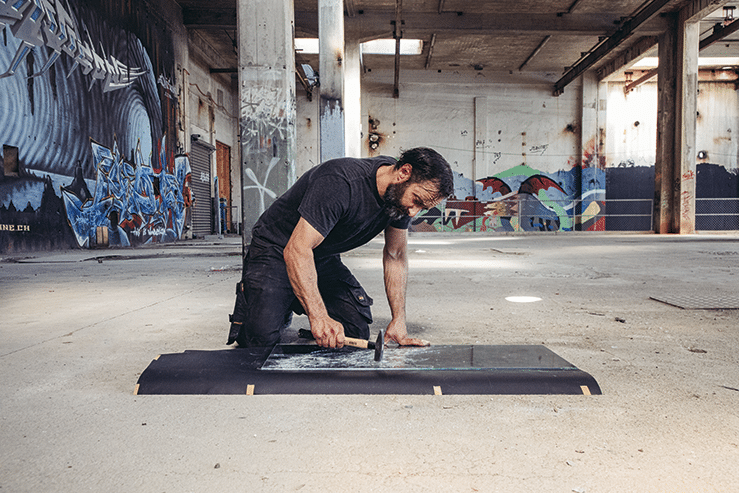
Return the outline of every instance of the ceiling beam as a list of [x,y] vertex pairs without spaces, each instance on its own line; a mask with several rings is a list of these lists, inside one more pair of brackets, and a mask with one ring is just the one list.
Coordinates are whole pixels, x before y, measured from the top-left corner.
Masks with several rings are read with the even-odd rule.
[[[493,34],[497,32],[519,32],[547,34],[589,35],[607,35],[616,32],[618,18],[616,14],[569,14],[565,15],[529,13],[469,14],[460,15],[454,11],[441,13],[413,13],[406,16],[404,29],[406,37],[417,37],[426,38],[434,34]],[[395,14],[394,10],[364,10],[362,14],[358,13],[345,19],[347,33],[355,34],[360,40],[375,39],[379,36],[392,37]],[[236,9],[220,9],[184,8],[183,13],[184,26],[193,29],[228,29],[232,30],[236,28]],[[296,29],[303,32],[317,32],[318,13],[314,11],[295,11]]]
[[183,23],[187,28],[208,30],[209,29],[224,29],[235,30],[237,25],[236,16],[236,9],[190,8],[183,8]]
[[730,35],[739,30],[739,19],[733,21],[727,25],[717,24],[714,27],[713,33],[708,37],[700,41],[699,49],[701,50],[721,40],[725,37]]
[[400,48],[403,35],[402,6],[402,0],[396,0],[394,31],[393,35],[395,40],[394,74],[393,98],[399,98],[399,86],[400,64]]
[[621,28],[615,33],[596,46],[591,52],[572,67],[555,83],[553,90],[554,95],[561,95],[567,85],[576,79],[595,64],[617,48],[637,30],[639,26],[647,22],[658,15],[665,6],[671,2],[671,0],[654,0],[640,10],[632,17],[624,22]]
[[641,38],[633,44],[624,50],[620,51],[618,54],[596,70],[596,74],[599,81],[603,80],[617,72],[622,68],[636,62],[642,58],[658,44],[658,37],[646,36]]

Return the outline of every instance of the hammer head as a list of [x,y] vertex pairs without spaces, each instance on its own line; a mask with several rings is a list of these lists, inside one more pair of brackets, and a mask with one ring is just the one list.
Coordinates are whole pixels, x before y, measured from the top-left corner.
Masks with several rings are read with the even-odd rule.
[[376,340],[375,345],[374,361],[378,362],[382,360],[384,349],[384,335],[382,330],[380,330],[378,336]]

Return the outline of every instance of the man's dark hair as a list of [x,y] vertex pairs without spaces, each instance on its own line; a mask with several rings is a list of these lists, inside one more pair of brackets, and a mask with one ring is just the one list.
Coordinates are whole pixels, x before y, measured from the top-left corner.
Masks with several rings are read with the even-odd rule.
[[409,183],[417,183],[427,181],[435,184],[438,189],[438,198],[446,198],[453,194],[454,190],[453,176],[451,168],[447,162],[439,153],[432,149],[423,147],[419,147],[404,151],[400,156],[395,167],[398,169],[404,164],[409,163],[412,167],[412,174]]

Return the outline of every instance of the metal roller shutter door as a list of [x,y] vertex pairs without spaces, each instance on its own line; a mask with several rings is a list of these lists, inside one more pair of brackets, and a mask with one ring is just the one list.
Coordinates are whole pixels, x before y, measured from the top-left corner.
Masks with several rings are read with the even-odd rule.
[[191,185],[195,200],[192,215],[193,234],[200,237],[212,234],[212,230],[213,218],[212,214],[211,181],[211,174],[210,157],[215,148],[205,143],[199,141],[193,140],[191,145],[190,160],[192,172],[192,178]]

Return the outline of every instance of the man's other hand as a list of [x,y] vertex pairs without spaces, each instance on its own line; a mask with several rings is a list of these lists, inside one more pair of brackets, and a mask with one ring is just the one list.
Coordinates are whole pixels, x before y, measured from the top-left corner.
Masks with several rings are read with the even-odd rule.
[[310,321],[311,331],[318,345],[323,347],[334,348],[339,348],[343,347],[345,340],[343,325],[339,322],[328,317],[327,317]]
[[430,346],[430,342],[417,338],[408,337],[406,326],[404,322],[398,321],[391,321],[387,328],[385,335],[385,341],[392,340],[403,346]]

